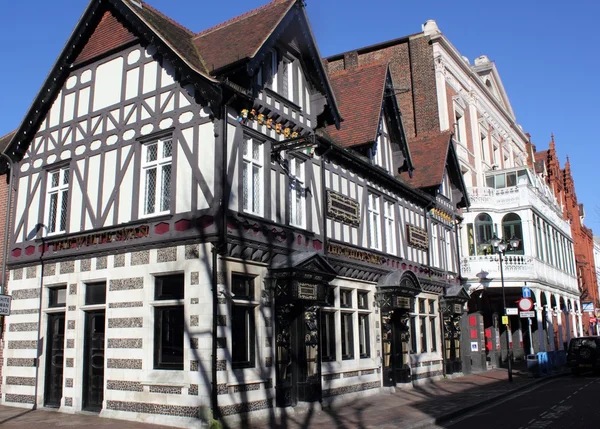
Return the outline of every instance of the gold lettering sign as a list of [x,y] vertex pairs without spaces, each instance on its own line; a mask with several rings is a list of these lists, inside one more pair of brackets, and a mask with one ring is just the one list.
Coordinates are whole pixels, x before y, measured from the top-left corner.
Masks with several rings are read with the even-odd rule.
[[397,298],[396,296],[396,307],[399,308],[406,309],[410,309],[411,307],[410,302],[410,298],[408,297],[402,297],[398,296]]
[[328,217],[343,223],[356,227],[358,227],[360,223],[360,204],[355,200],[342,194],[329,190],[326,191],[327,197],[327,206],[326,211]]
[[151,228],[147,225],[142,225],[137,227],[125,228],[117,230],[96,233],[67,238],[63,240],[51,243],[50,244],[55,252],[62,250],[73,249],[95,245],[102,244],[112,243],[147,237]]
[[378,255],[368,252],[337,244],[329,243],[328,246],[328,253],[332,255],[341,256],[348,258],[380,265],[385,263],[386,259],[382,256]]
[[298,299],[316,300],[317,298],[317,285],[313,284],[305,283],[299,283],[298,286]]
[[408,244],[415,247],[425,250],[429,249],[428,248],[428,234],[426,230],[422,228],[417,227],[413,225],[407,225],[407,232]]

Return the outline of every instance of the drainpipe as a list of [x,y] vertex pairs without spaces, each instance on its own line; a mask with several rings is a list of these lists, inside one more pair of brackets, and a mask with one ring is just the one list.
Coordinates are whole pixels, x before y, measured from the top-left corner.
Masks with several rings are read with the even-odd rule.
[[219,415],[217,397],[217,372],[216,368],[217,360],[217,343],[216,339],[217,335],[217,317],[218,305],[217,262],[218,258],[217,249],[213,244],[212,251],[212,309],[213,313],[212,322],[212,334],[211,367],[211,404],[212,418],[218,421]]
[[333,144],[330,142],[328,142],[329,146],[321,155],[321,183],[322,201],[321,206],[322,210],[323,240],[323,253],[324,257],[328,254],[327,242],[327,221],[326,202],[326,198],[325,163],[325,158],[328,153],[333,149]]
[[[10,214],[12,209],[13,169],[13,160],[5,153],[1,151],[0,156],[6,159],[8,164],[8,187],[9,185],[8,199],[6,207],[5,232],[4,231],[3,245],[2,276],[2,280],[0,284],[0,295],[5,293],[6,289],[5,285],[7,280],[6,269],[6,262],[8,254],[8,245],[10,222]],[[2,319],[0,327],[0,340],[2,340],[4,331],[5,319],[6,316],[2,316]]]

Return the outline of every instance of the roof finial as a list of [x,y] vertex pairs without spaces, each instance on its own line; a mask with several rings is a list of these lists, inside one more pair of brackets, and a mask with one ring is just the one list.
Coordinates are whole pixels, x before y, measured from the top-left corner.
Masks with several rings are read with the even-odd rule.
[[551,133],[551,140],[554,144],[554,133]]

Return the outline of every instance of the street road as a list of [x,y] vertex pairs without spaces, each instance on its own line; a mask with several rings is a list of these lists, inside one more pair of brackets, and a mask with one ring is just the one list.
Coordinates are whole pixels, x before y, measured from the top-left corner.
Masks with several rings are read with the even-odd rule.
[[590,374],[577,377],[571,375],[557,378],[521,394],[488,406],[465,416],[438,425],[435,427],[452,429],[467,428],[506,429],[577,429],[598,428],[600,424],[600,377],[594,376]]

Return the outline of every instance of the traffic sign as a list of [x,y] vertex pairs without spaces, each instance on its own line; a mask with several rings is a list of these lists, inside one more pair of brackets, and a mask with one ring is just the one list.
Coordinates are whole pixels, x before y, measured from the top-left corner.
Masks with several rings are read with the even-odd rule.
[[522,311],[529,311],[533,309],[533,301],[529,298],[523,298],[519,300],[518,305],[519,309]]
[[6,316],[10,315],[11,302],[11,298],[13,298],[9,295],[0,295],[0,315],[2,316]]
[[506,308],[506,315],[518,315],[518,308]]
[[508,317],[509,316],[502,316],[502,323],[503,325],[507,325],[509,324]]
[[531,290],[530,288],[525,286],[525,287],[522,288],[522,296],[525,298],[531,298]]
[[535,312],[533,311],[521,311],[520,313],[520,317],[523,318],[534,318],[535,316]]

